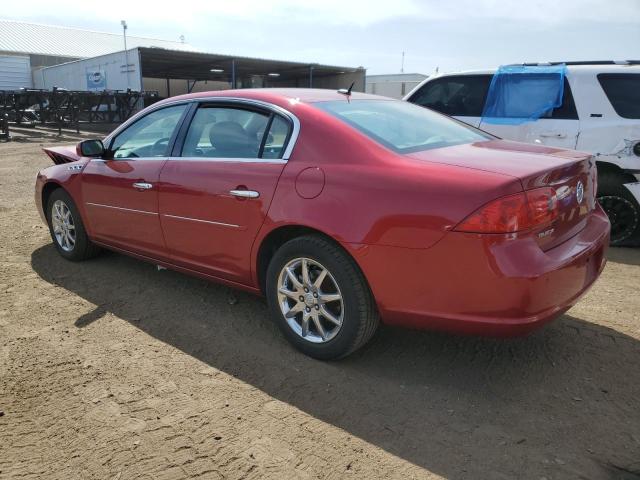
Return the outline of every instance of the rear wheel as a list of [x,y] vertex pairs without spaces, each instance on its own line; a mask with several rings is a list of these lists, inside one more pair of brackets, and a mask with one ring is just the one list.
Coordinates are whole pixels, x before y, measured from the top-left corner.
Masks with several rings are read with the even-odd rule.
[[50,232],[54,245],[61,256],[69,260],[76,261],[80,261],[93,257],[101,250],[88,239],[82,220],[75,204],[68,193],[61,188],[52,192],[47,202],[46,210],[46,214]]
[[266,293],[272,316],[286,337],[293,345],[304,353],[315,358],[326,360],[344,357],[364,345],[374,333],[378,324],[378,315],[372,295],[362,274],[352,259],[337,245],[319,236],[304,236],[289,241],[278,250],[269,264],[266,280]]
[[622,184],[628,183],[624,177],[618,174],[604,173],[599,177],[598,186],[597,199],[601,206],[608,216],[611,223],[611,245],[618,246],[623,246],[634,245],[640,242],[640,206],[635,198],[627,188]]

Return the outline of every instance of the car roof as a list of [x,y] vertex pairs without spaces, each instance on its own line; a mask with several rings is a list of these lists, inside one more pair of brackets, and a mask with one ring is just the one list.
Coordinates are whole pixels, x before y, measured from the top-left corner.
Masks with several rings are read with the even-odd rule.
[[[626,71],[631,71],[634,73],[640,73],[640,65],[636,64],[590,64],[572,65],[567,65],[567,69],[571,74],[602,73],[622,73]],[[467,70],[443,73],[430,77],[429,80],[441,77],[455,75],[473,75],[492,74],[496,72],[497,68],[492,68],[490,69]],[[548,64],[541,63],[536,65],[543,67],[550,65]],[[529,66],[537,66],[534,64],[523,64]],[[512,64],[515,65],[524,65],[522,64]]]
[[[165,101],[173,101],[187,99],[195,99],[211,97],[222,97],[241,98],[257,100],[274,103],[290,102],[294,101],[300,103],[311,103],[327,101],[343,101],[348,97],[334,89],[287,88],[253,88],[249,89],[221,90],[193,93],[169,98]],[[393,101],[393,99],[354,91],[350,96],[350,100],[355,100],[372,99]]]

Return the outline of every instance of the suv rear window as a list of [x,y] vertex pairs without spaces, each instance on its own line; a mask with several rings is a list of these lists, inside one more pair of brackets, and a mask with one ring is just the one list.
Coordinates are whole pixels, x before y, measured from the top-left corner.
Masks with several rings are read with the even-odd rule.
[[343,101],[318,102],[314,105],[338,118],[384,146],[399,153],[408,153],[424,150],[480,141],[489,140],[491,136],[457,121],[416,105],[407,102],[388,100],[348,100]]
[[617,74],[603,73],[597,75],[598,80],[611,104],[618,115],[624,118],[633,119],[640,119],[640,74],[633,74],[627,73]]

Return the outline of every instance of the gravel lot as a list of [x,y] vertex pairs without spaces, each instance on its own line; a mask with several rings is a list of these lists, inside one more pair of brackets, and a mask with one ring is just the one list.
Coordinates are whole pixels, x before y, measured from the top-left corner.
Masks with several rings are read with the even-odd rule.
[[585,479],[640,479],[640,250],[612,249],[602,278],[576,307],[541,331],[523,339],[495,340],[383,328],[366,349],[341,362],[319,363],[292,350],[268,319],[264,300],[243,294],[110,252],[82,264],[67,263],[57,255],[33,205],[34,173],[51,162],[40,150],[44,139],[0,144],[0,478],[148,478],[161,479],[198,478],[316,478]]

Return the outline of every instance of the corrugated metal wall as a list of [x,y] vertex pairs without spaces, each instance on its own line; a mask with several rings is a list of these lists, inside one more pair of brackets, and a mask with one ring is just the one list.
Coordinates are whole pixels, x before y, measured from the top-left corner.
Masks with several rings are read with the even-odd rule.
[[0,90],[15,90],[21,88],[32,88],[32,79],[30,62],[30,58],[27,56],[0,56]]

